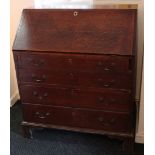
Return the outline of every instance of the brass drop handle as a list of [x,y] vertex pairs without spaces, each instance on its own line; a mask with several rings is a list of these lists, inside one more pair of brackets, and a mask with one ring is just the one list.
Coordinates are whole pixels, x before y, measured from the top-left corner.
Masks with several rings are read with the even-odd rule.
[[104,84],[104,87],[110,87],[110,84]]
[[98,119],[100,123],[101,122],[104,126],[108,126],[115,123],[116,121],[115,117],[114,119],[113,117],[110,121],[104,120],[104,118],[103,117],[99,117]]
[[76,11],[74,11],[73,14],[74,16],[78,16],[78,12]]
[[[43,97],[46,97],[48,96],[48,93],[45,92],[43,95],[44,96],[42,97],[43,96],[39,96],[38,99],[41,100],[44,98]],[[37,91],[33,91],[33,95],[36,96],[38,96],[38,92]]]
[[99,100],[99,102],[107,106],[109,105],[109,103],[105,101],[106,100],[102,97],[100,97]]
[[32,76],[31,76],[34,81],[38,83],[42,82],[46,79],[46,75],[42,75],[41,79],[40,77],[39,79],[36,75],[32,74]]
[[31,76],[34,81],[38,83],[43,81],[41,80],[43,79],[36,78],[38,77],[34,74],[31,75],[33,76]]
[[34,66],[40,66],[44,64],[46,62],[43,60],[41,60],[32,64],[36,65]]
[[111,69],[106,67],[105,69],[104,67],[104,71],[110,71]]
[[42,59],[34,62],[32,58],[27,58],[27,60],[31,63],[36,66],[40,66],[44,64],[45,62],[46,61]]
[[99,117],[98,119],[100,123],[101,121],[102,125],[107,126],[111,125],[109,123],[105,121],[103,117]]
[[35,81],[38,83],[43,82],[43,80],[41,79],[36,79]]
[[115,83],[115,80],[111,80],[108,84],[104,84],[104,87],[111,87],[111,85]]
[[[108,66],[103,69],[105,71],[111,71],[115,65],[115,63],[110,63],[112,64]],[[100,61],[96,64],[99,66],[103,66],[104,68],[104,63],[101,61]]]
[[50,113],[48,112],[44,114],[42,114],[39,112],[34,113],[41,119],[45,119],[46,117],[50,115]]
[[41,119],[47,118],[44,116],[37,116]]
[[[111,87],[111,86],[115,81],[116,80],[112,80],[109,82],[104,84],[103,86],[106,87]],[[100,78],[98,79],[97,79],[100,83],[105,81],[101,78]]]
[[44,96],[45,97],[49,96],[48,95],[48,93],[44,93],[43,96],[43,97],[41,96],[38,97],[39,100],[42,100]]
[[34,113],[36,114],[38,118],[43,119],[46,117],[44,116],[39,112]]

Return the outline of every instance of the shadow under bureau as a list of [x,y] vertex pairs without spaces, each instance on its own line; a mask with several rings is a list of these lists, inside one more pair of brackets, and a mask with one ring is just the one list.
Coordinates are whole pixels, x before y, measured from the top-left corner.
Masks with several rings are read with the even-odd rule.
[[19,90],[23,109],[23,120],[22,124],[25,137],[30,137],[32,127],[40,127],[62,129],[83,132],[102,134],[119,139],[124,140],[123,147],[131,150],[134,144],[135,126],[135,73],[136,69],[135,65],[136,51],[135,37],[136,33],[136,9],[101,9],[94,8],[90,9],[27,9],[23,10],[21,20],[14,43],[13,50],[15,64]]

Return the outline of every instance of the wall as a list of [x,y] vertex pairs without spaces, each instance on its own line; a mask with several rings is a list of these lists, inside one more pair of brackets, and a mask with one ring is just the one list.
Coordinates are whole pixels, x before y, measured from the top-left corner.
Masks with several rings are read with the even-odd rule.
[[[13,42],[18,25],[20,20],[21,14],[23,8],[29,8],[33,6],[33,0],[11,0],[10,3],[10,17],[11,21],[10,24],[11,22],[10,29],[10,42],[11,46],[9,47],[12,47]],[[10,66],[11,64],[10,69],[11,69],[10,72],[10,84],[11,82],[10,89],[10,95],[11,105],[12,105],[16,102],[19,97],[18,89],[17,86],[15,70],[13,58],[12,51],[10,53]]]
[[[138,105],[138,106],[140,110],[139,116],[139,120],[137,122],[137,130],[136,141],[142,143],[143,143],[144,139],[143,135],[144,131],[144,129],[143,124],[144,124],[143,120],[144,116],[143,107],[144,102],[143,101],[143,94],[142,92],[140,96],[140,92],[141,88],[143,93],[143,83],[141,83],[141,76],[143,60],[143,54],[144,34],[143,29],[144,29],[143,25],[144,19],[143,14],[144,16],[144,7],[143,5],[144,1],[142,0],[93,0],[97,3],[102,1],[104,4],[111,3],[122,3],[120,4],[129,3],[138,4],[138,23],[137,27],[138,29],[137,38],[138,36],[137,43],[138,48],[137,71],[137,77],[136,94],[136,98],[138,102],[140,99],[140,105]],[[20,15],[21,17],[21,12],[23,8],[29,8],[33,7],[34,0],[11,0],[11,47],[12,45],[17,27],[19,23]],[[12,57],[12,52],[11,54],[11,97],[11,104],[12,104],[19,98],[17,86],[16,81],[16,79],[14,67],[14,63]],[[142,84],[142,89],[141,87]]]
[[142,78],[141,92],[141,96],[140,105],[138,119],[139,117],[137,127],[136,142],[139,142],[144,143],[144,74],[141,75],[143,75]]

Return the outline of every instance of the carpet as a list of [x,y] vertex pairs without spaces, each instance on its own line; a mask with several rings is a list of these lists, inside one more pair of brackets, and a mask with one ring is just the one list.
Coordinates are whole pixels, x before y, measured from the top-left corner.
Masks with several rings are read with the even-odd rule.
[[[22,116],[20,100],[10,109],[10,130],[11,128],[10,135],[10,154],[13,155],[126,155],[125,153],[121,151],[121,146],[122,142],[114,139],[111,139],[105,136],[101,135],[89,134],[85,133],[71,132],[62,130],[48,129],[33,129],[33,139],[29,139],[25,138],[22,137],[21,127],[20,124],[22,120]],[[139,144],[135,144],[135,150],[134,154],[137,155],[143,155],[144,153],[144,146]]]

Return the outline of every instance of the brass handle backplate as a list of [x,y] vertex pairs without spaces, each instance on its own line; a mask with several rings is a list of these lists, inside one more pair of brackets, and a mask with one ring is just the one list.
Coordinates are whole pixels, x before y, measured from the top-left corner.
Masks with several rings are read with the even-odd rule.
[[42,114],[39,112],[34,113],[39,117],[37,118],[44,119],[51,114],[48,112],[44,114]]
[[33,75],[31,76],[34,81],[38,83],[43,82],[45,81],[46,77],[46,75],[42,75],[41,77],[37,77],[35,74],[31,74]]

